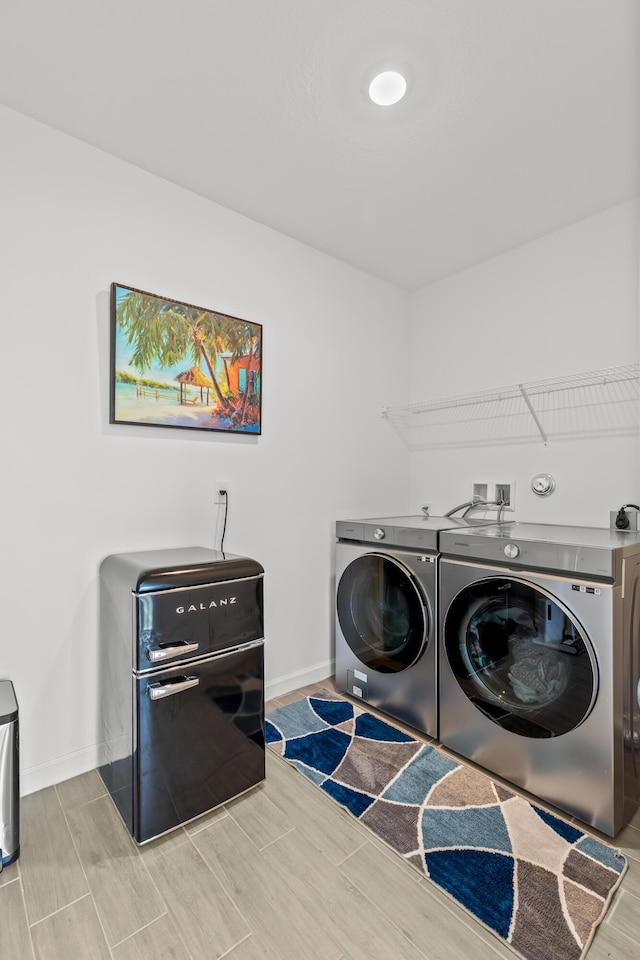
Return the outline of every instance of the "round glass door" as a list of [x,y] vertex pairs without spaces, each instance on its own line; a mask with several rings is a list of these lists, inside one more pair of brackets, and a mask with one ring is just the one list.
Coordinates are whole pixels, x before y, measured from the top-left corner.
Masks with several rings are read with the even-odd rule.
[[367,553],[350,563],[342,575],[337,590],[337,615],[344,638],[360,662],[372,669],[384,673],[398,672],[412,665],[422,653],[428,634],[427,612],[417,587],[410,574],[401,564],[386,556]]
[[577,727],[590,712],[597,692],[597,664],[586,635],[567,610],[542,589],[520,580],[497,577],[473,583],[458,594],[447,611],[444,627],[444,646],[452,670],[463,692],[489,719],[513,733],[532,738],[549,738],[561,735]]

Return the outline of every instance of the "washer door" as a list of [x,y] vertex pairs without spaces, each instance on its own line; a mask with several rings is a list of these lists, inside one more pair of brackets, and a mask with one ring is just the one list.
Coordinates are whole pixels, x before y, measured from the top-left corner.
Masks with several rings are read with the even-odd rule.
[[337,615],[344,638],[357,658],[370,669],[385,673],[400,672],[411,665],[421,656],[428,634],[427,612],[416,584],[409,571],[397,561],[385,555],[367,554],[357,558],[348,565],[339,581],[337,592]]
[[495,577],[474,583],[462,590],[451,603],[444,621],[444,646],[452,671],[464,693],[484,715],[508,731],[530,738],[548,738],[561,735],[577,727],[589,715],[599,686],[596,659],[585,633],[566,608],[540,587],[518,579]]

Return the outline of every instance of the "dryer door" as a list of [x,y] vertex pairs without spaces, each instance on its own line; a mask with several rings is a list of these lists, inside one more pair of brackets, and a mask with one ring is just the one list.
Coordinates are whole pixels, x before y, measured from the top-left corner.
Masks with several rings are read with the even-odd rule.
[[539,586],[515,578],[493,577],[470,584],[454,598],[446,614],[444,625],[444,645],[451,669],[465,695],[491,720],[513,733],[532,738],[548,738],[561,735],[577,727],[589,714],[596,697],[598,682],[596,659],[586,634],[567,609]]
[[337,615],[344,638],[361,663],[374,670],[384,673],[399,672],[412,665],[421,656],[428,634],[427,612],[418,588],[410,572],[401,564],[392,558],[381,554],[365,554],[352,561],[346,568],[339,582],[337,592]]

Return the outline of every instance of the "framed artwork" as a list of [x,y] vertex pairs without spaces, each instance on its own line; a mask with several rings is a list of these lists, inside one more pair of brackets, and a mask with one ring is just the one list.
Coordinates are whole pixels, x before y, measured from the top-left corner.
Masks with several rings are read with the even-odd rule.
[[111,284],[111,371],[110,422],[150,426],[171,427],[256,435],[261,435],[262,326],[239,318],[153,294],[117,283]]

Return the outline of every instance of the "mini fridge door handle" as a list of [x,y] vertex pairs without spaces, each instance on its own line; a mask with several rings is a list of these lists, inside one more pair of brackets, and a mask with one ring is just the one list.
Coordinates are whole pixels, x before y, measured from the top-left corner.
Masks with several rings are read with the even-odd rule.
[[198,677],[193,676],[187,677],[185,676],[164,684],[157,682],[148,684],[147,689],[148,696],[152,700],[156,700],[176,694],[193,687],[197,686],[200,682]]
[[195,652],[199,647],[199,643],[184,641],[179,643],[160,647],[150,648],[148,651],[148,658],[153,663],[166,660],[183,654]]

